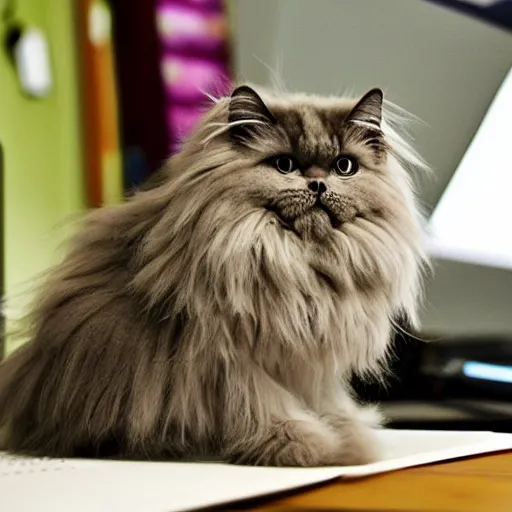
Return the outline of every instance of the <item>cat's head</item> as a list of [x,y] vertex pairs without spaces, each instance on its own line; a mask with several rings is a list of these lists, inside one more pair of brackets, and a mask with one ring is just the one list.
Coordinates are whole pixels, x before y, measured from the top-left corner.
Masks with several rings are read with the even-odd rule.
[[297,95],[261,97],[252,87],[242,86],[235,89],[230,98],[221,100],[207,116],[185,148],[185,153],[193,159],[200,159],[203,165],[199,166],[194,162],[192,174],[211,172],[211,181],[223,180],[237,199],[245,198],[248,204],[270,211],[284,228],[303,238],[313,238],[320,242],[325,237],[360,219],[403,217],[398,222],[408,224],[415,215],[409,176],[399,163],[400,155],[383,130],[383,92],[379,89],[372,89],[358,101]]
[[[262,242],[274,243],[275,252],[286,251],[296,259],[288,264],[299,266],[308,263],[321,267],[320,272],[333,281],[344,282],[350,288],[394,287],[398,299],[394,302],[413,303],[418,287],[418,276],[422,258],[420,217],[417,210],[408,169],[420,162],[383,113],[383,92],[374,88],[358,100],[299,95],[258,94],[253,88],[244,85],[235,89],[230,97],[220,99],[208,113],[170,165],[178,175],[172,181],[179,212],[173,211],[172,223],[175,229],[187,227],[195,244],[210,244],[202,252],[215,252],[216,261],[229,260],[234,251],[249,251]],[[302,254],[307,261],[296,261]],[[299,248],[290,253],[289,247]]]
[[353,222],[357,219],[381,214],[390,198],[385,195],[382,182],[386,179],[387,143],[381,129],[383,95],[379,89],[370,90],[355,106],[342,101],[331,100],[323,101],[291,98],[286,102],[267,105],[251,88],[244,86],[234,91],[229,104],[230,138],[241,154],[259,158],[254,166],[260,177],[260,188],[264,195],[265,207],[274,212],[284,227],[292,230],[299,236],[313,236],[319,241],[333,230],[339,230],[344,224]]

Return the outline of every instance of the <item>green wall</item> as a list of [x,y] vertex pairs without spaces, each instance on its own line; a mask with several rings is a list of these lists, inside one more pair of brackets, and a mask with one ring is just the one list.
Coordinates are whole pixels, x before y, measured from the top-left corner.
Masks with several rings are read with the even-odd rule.
[[[57,260],[60,246],[66,233],[62,225],[65,220],[83,208],[83,195],[77,72],[72,7],[73,0],[17,0],[19,20],[42,28],[48,34],[54,77],[54,87],[49,97],[39,100],[27,98],[20,92],[11,63],[4,52],[0,50],[0,140],[4,149],[4,268],[8,325],[22,313],[34,281],[50,265]],[[7,339],[7,352],[13,349],[15,341]],[[4,37],[6,26],[2,24],[0,37]],[[1,10],[7,0],[0,0]]]

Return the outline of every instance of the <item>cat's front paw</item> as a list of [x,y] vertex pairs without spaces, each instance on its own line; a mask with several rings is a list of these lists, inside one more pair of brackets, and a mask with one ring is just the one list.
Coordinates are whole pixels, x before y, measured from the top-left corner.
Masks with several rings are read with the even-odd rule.
[[333,455],[339,450],[339,439],[333,429],[319,422],[296,420],[275,422],[265,435],[243,443],[237,448],[236,454],[230,457],[234,463],[269,466],[314,467],[334,464]]
[[339,447],[337,451],[333,456],[334,460],[332,464],[344,466],[355,465],[362,465],[376,462],[381,459],[382,452],[380,443],[373,428],[362,422],[350,420],[344,417],[335,415],[325,415],[323,418],[327,423],[337,434],[339,443]]

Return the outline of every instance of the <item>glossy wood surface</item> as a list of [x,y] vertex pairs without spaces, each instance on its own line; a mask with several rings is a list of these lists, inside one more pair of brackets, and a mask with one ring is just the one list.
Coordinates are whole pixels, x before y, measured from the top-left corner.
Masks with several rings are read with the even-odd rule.
[[353,481],[337,481],[310,489],[273,498],[230,507],[224,510],[236,511],[241,510],[259,512],[302,512],[316,510],[324,511],[413,512],[512,512],[512,453],[504,453],[409,469]]

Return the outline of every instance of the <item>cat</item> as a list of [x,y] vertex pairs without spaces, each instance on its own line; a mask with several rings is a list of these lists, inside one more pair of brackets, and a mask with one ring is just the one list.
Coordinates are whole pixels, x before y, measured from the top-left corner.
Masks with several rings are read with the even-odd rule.
[[424,164],[398,131],[402,122],[384,101],[381,89],[372,89],[358,100],[295,94],[278,95],[242,84],[212,106],[178,154],[171,158],[158,180],[123,204],[101,208],[87,215],[62,262],[52,269],[41,290],[30,317],[30,340],[0,365],[0,425],[5,431],[4,448],[15,453],[62,457],[89,456],[158,460],[218,459],[239,464],[283,466],[361,465],[379,459],[378,414],[357,403],[349,386],[350,376],[383,373],[395,319],[403,315],[415,325],[426,258],[422,243],[422,218],[412,185],[411,172]]

